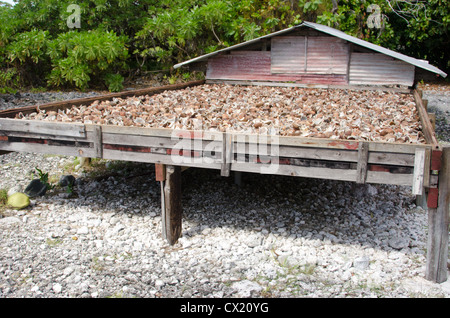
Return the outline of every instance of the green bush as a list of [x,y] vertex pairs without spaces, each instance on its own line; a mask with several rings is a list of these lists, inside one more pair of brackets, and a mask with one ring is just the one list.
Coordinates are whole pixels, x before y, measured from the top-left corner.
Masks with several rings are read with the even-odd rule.
[[12,37],[11,41],[5,48],[6,60],[9,66],[15,68],[14,76],[18,75],[22,79],[31,84],[41,84],[43,76],[48,69],[48,57],[46,53],[49,36],[49,31],[33,30],[31,31],[19,33]]
[[73,31],[61,34],[54,40],[49,43],[49,48],[48,53],[52,62],[52,69],[48,77],[48,84],[52,86],[60,86],[65,84],[74,85],[80,89],[84,89],[88,87],[89,82],[93,81],[97,82],[101,81],[112,91],[117,91],[122,89],[123,77],[116,73],[126,67],[126,61],[128,57],[128,51],[126,47],[127,36],[117,36],[113,31],[107,31],[95,30],[79,32]]
[[11,93],[16,93],[19,86],[19,82],[17,72],[15,69],[7,69],[3,71],[1,69],[0,72],[0,94]]
[[[348,0],[333,1],[315,0],[141,0],[78,0],[81,27],[71,31],[67,23],[73,13],[67,8],[75,2],[71,0],[18,0],[14,6],[5,5],[0,1],[0,81],[7,82],[7,87],[13,88],[16,83],[41,87],[45,85],[85,88],[100,84],[113,91],[122,89],[123,75],[144,74],[148,71],[163,70],[167,72],[176,63],[297,24],[304,20],[324,24],[358,37],[417,58],[426,59],[446,72],[450,71],[450,60],[448,47],[450,11],[447,1],[437,0],[422,1]],[[374,6],[379,7],[382,17],[382,29],[370,29],[367,24],[368,18],[373,15],[369,8]]]
[[126,47],[127,36],[117,36],[114,32],[99,30],[78,32],[74,31],[62,33],[55,39],[50,39],[48,31],[31,30],[33,31],[16,34],[13,39],[6,47],[7,61],[13,67],[0,73],[0,83],[6,83],[2,87],[9,92],[9,84],[17,84],[18,77],[23,78],[30,84],[41,84],[42,78],[47,78],[47,84],[52,87],[68,86],[85,89],[92,83],[102,83],[111,91],[118,91],[122,89],[123,77],[117,73],[126,67],[126,61],[128,57],[128,51]]

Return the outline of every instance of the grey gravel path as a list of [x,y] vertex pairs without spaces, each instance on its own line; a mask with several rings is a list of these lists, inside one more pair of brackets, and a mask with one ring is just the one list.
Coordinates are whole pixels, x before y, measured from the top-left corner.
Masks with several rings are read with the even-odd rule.
[[[425,269],[427,212],[416,205],[408,187],[377,185],[357,186],[353,183],[263,175],[243,174],[241,187],[233,183],[233,178],[222,178],[216,170],[190,169],[183,173],[183,236],[175,246],[170,246],[162,239],[159,185],[155,182],[153,165],[100,160],[94,163],[92,168],[75,170],[76,158],[22,153],[0,156],[0,189],[23,188],[36,176],[35,166],[48,173],[52,182],[56,182],[62,174],[71,173],[79,179],[71,194],[59,186],[41,198],[33,199],[30,207],[21,211],[2,209],[0,221],[0,298],[25,297],[136,297],[140,298],[177,297],[321,297],[450,297],[450,283],[434,284],[424,280]],[[438,121],[443,131],[449,130],[444,121]],[[449,96],[446,92],[443,100],[449,105]],[[8,102],[0,101],[0,107],[7,107]],[[430,95],[430,108],[435,99]],[[38,95],[43,100],[49,97]]]

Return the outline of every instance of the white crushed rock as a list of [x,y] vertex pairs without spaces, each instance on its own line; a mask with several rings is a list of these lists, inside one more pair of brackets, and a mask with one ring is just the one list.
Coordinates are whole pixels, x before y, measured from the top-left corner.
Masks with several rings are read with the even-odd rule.
[[[427,212],[416,205],[408,187],[377,185],[357,186],[353,183],[266,175],[244,174],[241,187],[233,184],[233,178],[221,178],[219,171],[192,169],[183,172],[183,231],[179,242],[173,246],[168,245],[161,236],[160,188],[154,178],[153,164],[109,162],[103,172],[75,173],[78,180],[73,197],[61,189],[56,189],[39,198],[33,199],[30,207],[20,211],[4,209],[0,221],[0,298],[25,297],[215,297],[219,298],[240,297],[450,297],[449,283],[435,284],[425,280],[427,225]],[[54,180],[74,166],[74,158],[24,153],[14,153],[0,156],[0,189],[9,189],[15,186],[25,187],[35,176],[35,166],[45,172]]]

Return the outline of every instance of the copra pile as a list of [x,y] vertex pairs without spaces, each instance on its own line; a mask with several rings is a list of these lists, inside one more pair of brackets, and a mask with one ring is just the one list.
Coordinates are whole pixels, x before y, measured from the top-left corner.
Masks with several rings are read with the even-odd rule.
[[147,95],[124,98],[115,98],[110,101],[96,101],[89,105],[74,106],[65,110],[47,112],[43,110],[26,115],[18,114],[16,118],[65,122],[77,122],[92,124],[178,129],[190,130],[226,131],[289,136],[408,143],[421,143],[425,142],[414,100],[411,94],[376,91],[357,91],[337,89],[316,89],[291,87],[243,86],[205,84],[184,89],[168,91],[151,96]]

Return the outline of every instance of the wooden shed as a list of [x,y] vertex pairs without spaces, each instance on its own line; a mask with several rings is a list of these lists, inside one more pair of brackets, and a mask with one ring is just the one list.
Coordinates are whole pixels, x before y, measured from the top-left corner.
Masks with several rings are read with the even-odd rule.
[[[94,97],[0,111],[0,154],[14,151],[42,153],[154,163],[156,179],[161,185],[162,234],[170,244],[175,244],[182,233],[181,180],[180,174],[186,167],[216,169],[223,176],[243,172],[274,174],[355,182],[359,184],[372,183],[410,186],[414,195],[428,197],[429,214],[427,268],[427,279],[439,282],[447,280],[450,148],[445,148],[438,142],[421,93],[414,86],[416,69],[446,77],[445,73],[425,61],[416,59],[361,40],[329,27],[305,21],[299,25],[192,59],[174,66],[178,68],[185,66],[205,72],[206,80],[168,86],[123,92]],[[345,95],[347,90],[357,91],[362,96],[364,91],[403,94],[408,97],[409,113],[414,113],[415,126],[421,129],[415,133],[422,138],[398,140],[366,139],[352,135],[347,139],[345,133],[338,135],[308,136],[308,120],[324,122],[321,118],[314,117],[322,110],[332,111],[327,120],[333,120],[333,109],[339,102],[326,105],[326,100],[315,99],[308,112],[300,113],[303,98],[314,89],[324,90],[311,95],[325,96],[332,91],[339,91],[337,99]],[[297,132],[302,128],[306,135],[288,134],[284,135],[264,134],[259,130],[250,132],[227,129],[205,129],[185,128],[181,125],[212,111],[219,111],[215,115],[224,122],[230,122],[229,116],[237,120],[241,118],[256,126],[248,117],[269,114],[278,116],[271,122],[289,124]],[[282,112],[274,112],[272,105],[246,105],[262,96],[253,96],[252,86],[272,89],[264,95],[281,99],[285,88],[292,88],[288,103],[294,101],[294,106]],[[249,87],[246,92],[251,94],[237,103],[236,94],[214,101],[212,88],[207,84],[218,84],[213,89],[225,92],[232,91],[229,85]],[[402,102],[392,103],[378,112],[385,118],[389,118],[391,109],[401,109]],[[399,121],[388,120],[387,124],[391,130],[404,124],[400,110]],[[365,117],[367,130],[373,118],[363,110],[357,116]],[[171,117],[161,126],[154,124],[159,115]],[[207,95],[197,99],[191,97],[195,88]],[[356,118],[356,128],[363,124],[361,118]],[[226,115],[223,110],[226,102],[230,102]],[[371,104],[367,99],[353,104]],[[385,98],[394,98],[387,93]],[[266,123],[259,121],[258,127]]]
[[193,69],[205,70],[207,81],[216,83],[221,82],[233,83],[252,82],[275,82],[294,83],[308,85],[315,84],[319,85],[338,86],[352,85],[381,86],[392,85],[410,87],[414,85],[415,71],[418,68],[446,77],[446,74],[426,61],[413,58],[362,40],[335,29],[322,25],[310,22],[303,22],[302,24],[192,59],[174,66],[176,68],[188,65]]

